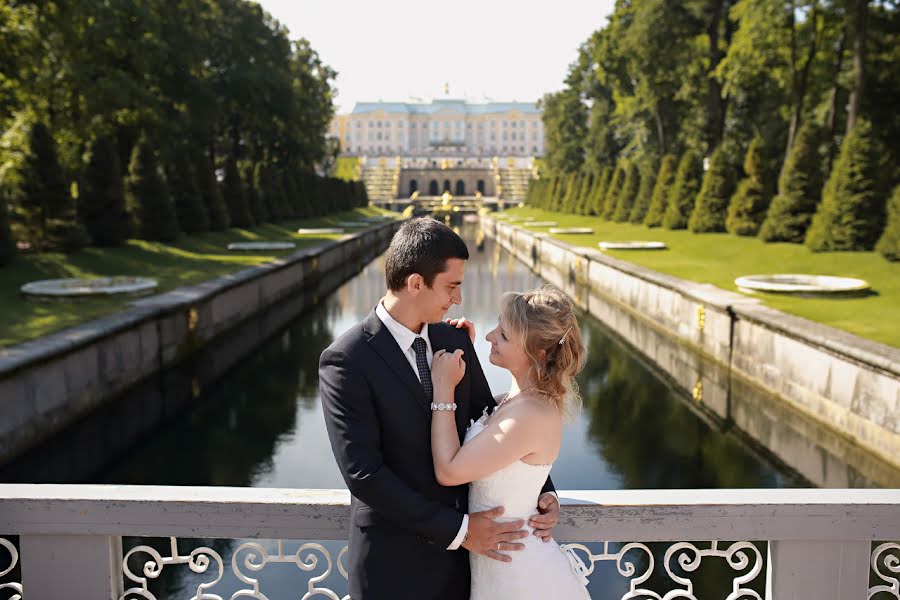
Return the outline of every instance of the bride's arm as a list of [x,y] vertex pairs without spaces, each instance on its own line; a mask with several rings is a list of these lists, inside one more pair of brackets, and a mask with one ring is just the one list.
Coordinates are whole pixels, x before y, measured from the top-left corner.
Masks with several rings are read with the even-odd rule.
[[[538,439],[541,432],[543,419],[539,411],[530,406],[524,405],[510,408],[502,420],[493,419],[484,432],[463,447],[460,444],[453,411],[433,410],[431,431],[433,463],[437,480],[441,485],[452,486],[468,483],[485,477],[533,452],[534,440]],[[449,354],[440,351],[434,355],[432,370],[435,403],[453,403],[453,390],[466,369],[460,354]]]

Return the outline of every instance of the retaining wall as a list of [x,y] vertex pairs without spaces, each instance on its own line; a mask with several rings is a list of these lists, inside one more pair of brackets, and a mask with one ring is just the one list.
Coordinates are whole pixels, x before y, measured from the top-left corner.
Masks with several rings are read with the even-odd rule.
[[400,223],[391,221],[313,248],[304,249],[274,261],[191,286],[138,300],[122,311],[0,351],[0,463],[41,442],[152,375],[192,357],[218,337],[243,322],[311,288],[325,294],[353,274],[345,267],[385,249]]
[[[765,307],[755,299],[712,286],[672,277],[614,258],[594,249],[578,247],[502,221],[484,218],[484,232],[550,282],[564,289],[577,303],[636,346],[684,388],[714,404],[726,401],[732,384],[718,376],[704,378],[686,353],[671,352],[671,346],[649,342],[646,323],[786,402],[894,466],[900,466],[900,349],[866,340],[843,331]],[[621,318],[610,302],[640,318],[641,324]]]

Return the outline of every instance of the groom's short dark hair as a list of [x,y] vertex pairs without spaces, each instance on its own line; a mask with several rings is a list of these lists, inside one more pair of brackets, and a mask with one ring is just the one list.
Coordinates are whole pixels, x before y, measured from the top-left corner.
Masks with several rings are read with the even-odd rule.
[[394,236],[386,253],[385,260],[385,275],[388,289],[395,291],[403,289],[409,276],[416,273],[422,276],[426,285],[430,288],[436,276],[446,269],[446,260],[453,258],[466,260],[470,257],[466,244],[452,229],[430,217],[422,217],[409,220],[403,224]]

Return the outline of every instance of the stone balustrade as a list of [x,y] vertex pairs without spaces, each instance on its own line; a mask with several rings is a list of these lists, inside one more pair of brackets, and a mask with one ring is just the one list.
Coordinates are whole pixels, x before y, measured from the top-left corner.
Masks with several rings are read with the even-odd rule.
[[[244,587],[230,597],[265,598],[266,567],[280,562],[297,566],[297,590],[306,589],[305,598],[340,598],[328,583],[346,578],[345,558],[350,496],[346,490],[304,490],[248,488],[8,484],[0,488],[0,547],[0,590],[10,590],[26,599],[153,598],[152,583],[165,572],[181,569],[195,574],[196,598],[220,598],[210,588],[226,577]],[[733,489],[729,490],[662,490],[560,491],[564,509],[554,535],[582,560],[589,576],[605,562],[613,564],[628,591],[621,598],[697,599],[693,578],[701,563],[717,562],[734,572],[729,598],[842,600],[900,598],[900,489]],[[193,546],[187,538],[224,538],[236,540],[231,556],[222,556],[217,547]],[[170,538],[166,549],[138,542],[123,548],[123,536]],[[645,588],[655,567],[672,589],[666,592]],[[669,542],[662,558],[647,544]],[[398,568],[398,594],[402,589],[402,569]],[[21,573],[21,579],[7,580],[13,573]],[[750,587],[765,588],[764,597]]]

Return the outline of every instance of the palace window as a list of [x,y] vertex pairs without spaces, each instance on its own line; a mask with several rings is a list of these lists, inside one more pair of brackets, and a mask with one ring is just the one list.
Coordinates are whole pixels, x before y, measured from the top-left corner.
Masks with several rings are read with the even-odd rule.
[[511,124],[512,129],[513,128],[516,128],[517,124],[514,120]]

